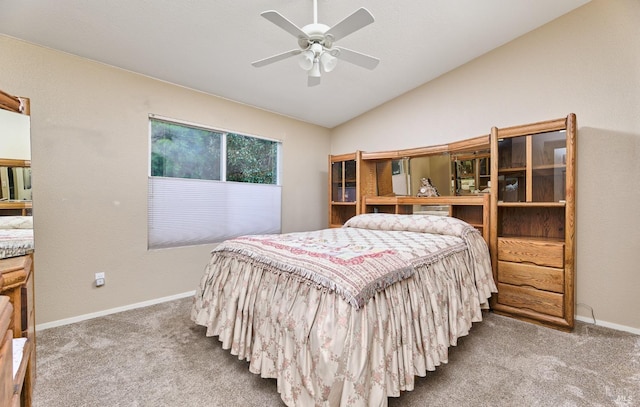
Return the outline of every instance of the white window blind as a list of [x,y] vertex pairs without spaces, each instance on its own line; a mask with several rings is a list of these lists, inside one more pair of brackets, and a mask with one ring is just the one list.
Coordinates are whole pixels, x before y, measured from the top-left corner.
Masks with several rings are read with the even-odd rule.
[[281,232],[281,187],[277,185],[156,177],[149,177],[149,184],[148,244],[150,249],[154,249],[211,243],[246,234],[265,234]]

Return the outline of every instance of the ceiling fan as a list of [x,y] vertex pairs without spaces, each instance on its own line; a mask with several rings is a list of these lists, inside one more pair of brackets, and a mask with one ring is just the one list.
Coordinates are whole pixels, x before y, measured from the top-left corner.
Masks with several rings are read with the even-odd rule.
[[299,66],[308,73],[308,86],[314,86],[320,84],[321,71],[328,72],[333,70],[337,64],[337,59],[341,59],[350,63],[369,69],[373,69],[379,64],[379,59],[356,51],[334,45],[335,42],[374,22],[374,18],[367,9],[361,8],[331,27],[317,22],[317,0],[314,0],[314,22],[301,28],[297,26],[278,12],[273,10],[265,11],[260,15],[291,34],[297,38],[299,48],[284,52],[252,63],[253,67],[261,67],[299,54]]

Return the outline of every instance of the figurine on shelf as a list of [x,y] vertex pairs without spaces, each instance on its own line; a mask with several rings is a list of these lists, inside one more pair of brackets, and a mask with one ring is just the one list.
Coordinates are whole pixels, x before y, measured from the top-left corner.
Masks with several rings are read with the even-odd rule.
[[432,184],[430,178],[422,178],[421,181],[421,185],[416,196],[419,197],[435,197],[440,196],[440,195],[437,190]]

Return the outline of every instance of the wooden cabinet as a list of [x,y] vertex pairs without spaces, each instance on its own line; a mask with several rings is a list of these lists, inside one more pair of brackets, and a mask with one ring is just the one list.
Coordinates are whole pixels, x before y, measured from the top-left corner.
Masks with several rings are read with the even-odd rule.
[[[488,171],[488,159],[486,153],[489,147],[490,135],[486,135],[446,144],[401,150],[393,150],[377,152],[364,152],[358,151],[354,153],[329,156],[329,227],[340,227],[349,219],[358,214],[373,211],[374,206],[384,207],[383,211],[393,213],[412,213],[411,205],[424,205],[423,198],[417,198],[412,196],[398,195],[394,192],[394,163],[403,162],[409,167],[408,161],[418,158],[436,157],[446,156],[444,162],[444,183],[447,187],[442,189],[442,195],[448,195],[451,178],[450,169],[450,154],[472,156],[476,159],[484,159],[483,164]],[[452,204],[450,215],[471,220],[473,224],[480,228],[484,223],[483,234],[488,237],[488,210],[482,206],[487,194],[475,195],[469,194],[469,204]],[[452,202],[461,203],[462,201],[454,199],[466,197],[441,196],[441,200],[445,206],[454,198]],[[366,204],[365,199],[389,198],[395,201],[388,201]],[[417,180],[421,179],[421,174],[410,174]],[[412,199],[418,199],[415,204],[407,203]]]
[[359,213],[358,204],[360,197],[360,164],[361,166],[360,151],[352,154],[334,155],[329,157],[329,227],[340,227],[349,219]]
[[492,307],[496,312],[565,330],[571,330],[574,325],[575,182],[576,117],[571,113],[567,118],[501,129],[493,128],[491,136],[491,181],[492,187],[491,218],[491,250],[498,293],[492,300]]

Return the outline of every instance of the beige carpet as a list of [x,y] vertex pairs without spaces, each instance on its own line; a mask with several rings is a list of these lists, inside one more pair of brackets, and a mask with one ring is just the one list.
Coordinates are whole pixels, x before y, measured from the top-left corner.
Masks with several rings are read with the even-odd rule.
[[[203,329],[194,325],[189,318],[191,299],[184,299],[37,332],[37,376],[33,407],[126,406],[196,407],[237,406],[282,406],[274,380],[261,378],[249,372],[246,364],[222,349],[217,339],[205,337]],[[460,340],[458,346],[450,348],[450,362],[417,381],[416,390],[388,400],[390,406],[630,406],[640,406],[640,336],[580,323],[573,333],[565,333],[488,313],[483,322],[475,324],[470,335]]]

